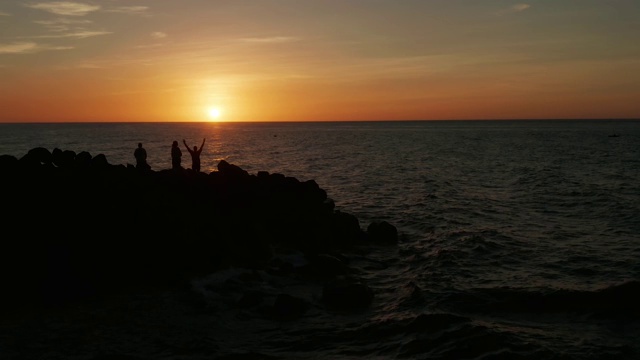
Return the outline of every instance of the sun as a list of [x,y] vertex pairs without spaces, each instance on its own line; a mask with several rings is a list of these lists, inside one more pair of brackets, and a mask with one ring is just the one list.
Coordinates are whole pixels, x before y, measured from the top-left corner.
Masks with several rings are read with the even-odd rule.
[[222,113],[219,107],[211,107],[209,109],[208,107],[207,113],[209,117],[212,121],[218,121]]

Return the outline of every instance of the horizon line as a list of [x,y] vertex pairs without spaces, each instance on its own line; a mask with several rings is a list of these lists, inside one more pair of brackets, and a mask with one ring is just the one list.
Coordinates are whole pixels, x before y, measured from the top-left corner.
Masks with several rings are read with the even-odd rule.
[[489,118],[485,119],[408,119],[384,120],[380,119],[376,120],[293,120],[271,121],[209,121],[205,120],[183,121],[8,121],[6,122],[0,121],[0,124],[134,124],[138,123],[143,124],[174,124],[197,123],[222,124],[226,123],[241,124],[239,123],[256,124],[283,123],[353,123],[376,122],[431,122],[462,121],[562,121],[639,121],[640,118],[633,118],[628,118],[526,118],[504,119],[493,119]]

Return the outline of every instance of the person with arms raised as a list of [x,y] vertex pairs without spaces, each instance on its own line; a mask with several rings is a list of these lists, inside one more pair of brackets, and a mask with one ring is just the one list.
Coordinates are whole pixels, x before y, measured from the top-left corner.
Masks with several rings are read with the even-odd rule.
[[190,154],[192,158],[192,169],[197,172],[200,172],[200,155],[202,151],[206,139],[203,139],[203,141],[199,149],[197,146],[193,146],[193,149],[190,149],[185,140],[183,138],[183,142],[187,150]]

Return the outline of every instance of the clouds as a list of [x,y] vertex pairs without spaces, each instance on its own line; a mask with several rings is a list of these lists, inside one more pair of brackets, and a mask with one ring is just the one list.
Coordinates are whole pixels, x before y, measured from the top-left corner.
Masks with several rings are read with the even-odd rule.
[[28,52],[37,47],[36,43],[31,42],[29,43],[22,43],[4,44],[0,44],[0,54],[16,54]]
[[519,12],[524,11],[530,8],[531,6],[528,4],[517,4],[515,5],[514,5],[509,9],[513,12]]
[[114,32],[104,31],[98,31],[80,30],[78,31],[70,32],[62,34],[46,35],[36,37],[39,38],[71,38],[82,39],[96,36],[112,34]]
[[159,39],[166,38],[167,36],[167,34],[163,32],[152,32],[151,35],[151,37],[155,39]]
[[[62,17],[53,19],[33,21],[35,23],[43,26],[50,33],[45,35],[33,36],[33,38],[44,39],[68,38],[79,39],[83,39],[96,36],[112,34],[114,32],[108,31],[90,29],[86,27],[93,24],[93,21],[84,19],[79,19],[75,17],[80,15],[74,15],[71,18],[67,17]],[[79,6],[75,8],[77,10],[81,8]],[[62,9],[60,6],[56,11]],[[59,15],[62,15],[57,12],[53,12]],[[74,13],[79,14],[79,10]],[[64,9],[71,9],[68,7]],[[77,5],[77,3],[72,3]]]
[[74,27],[80,26],[84,26],[93,23],[89,20],[85,20],[62,18],[57,19],[34,21],[34,23],[39,24],[45,27],[52,32],[62,32],[71,30]]
[[48,12],[54,14],[64,16],[71,16],[76,17],[85,16],[95,12],[117,13],[137,15],[141,15],[146,14],[149,9],[147,6],[123,6],[104,8],[99,5],[95,5],[77,2],[61,1],[55,2],[43,2],[32,4],[26,4],[25,6],[29,8]]
[[521,4],[516,4],[509,7],[505,9],[500,10],[497,14],[502,15],[509,14],[522,12],[531,8],[531,4],[519,3]]
[[[43,51],[75,49],[78,40],[114,34],[118,31],[117,26],[120,22],[112,20],[119,17],[128,16],[149,16],[149,6],[118,6],[110,2],[84,1],[73,1],[24,0],[14,6],[15,12],[10,13],[3,9],[0,13],[0,22],[12,22],[13,26],[11,33],[0,34],[0,55],[13,54],[30,54]],[[154,32],[151,36],[157,39],[164,38],[166,34],[159,32]]]
[[40,3],[28,5],[25,5],[30,8],[35,9],[46,11],[57,15],[70,16],[84,16],[92,12],[100,10],[101,6],[81,3],[71,2],[48,2],[44,3]]
[[122,7],[118,7],[110,9],[105,10],[106,12],[119,13],[138,15],[141,15],[146,13],[149,8],[146,6],[120,6]]
[[34,42],[18,42],[20,43],[4,44],[0,44],[0,54],[18,54],[33,53],[50,50],[64,50],[73,49],[73,47],[67,46],[54,46],[44,45],[38,44]]
[[252,43],[271,44],[286,43],[298,41],[299,39],[295,37],[281,36],[275,36],[271,37],[261,37],[245,38],[239,39],[243,42]]

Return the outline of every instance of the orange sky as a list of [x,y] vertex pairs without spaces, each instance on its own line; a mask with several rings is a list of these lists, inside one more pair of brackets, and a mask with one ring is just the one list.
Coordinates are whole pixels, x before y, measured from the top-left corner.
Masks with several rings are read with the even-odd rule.
[[1,2],[0,8],[0,122],[113,121],[209,121],[208,109],[219,108],[221,121],[417,120],[442,119],[640,118],[640,41],[640,2],[631,1],[538,1],[527,3],[504,1],[387,0],[321,1],[274,0],[218,1],[191,0],[38,1]]

